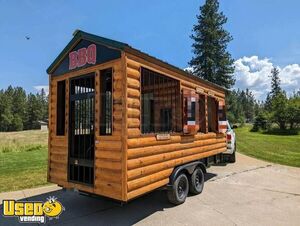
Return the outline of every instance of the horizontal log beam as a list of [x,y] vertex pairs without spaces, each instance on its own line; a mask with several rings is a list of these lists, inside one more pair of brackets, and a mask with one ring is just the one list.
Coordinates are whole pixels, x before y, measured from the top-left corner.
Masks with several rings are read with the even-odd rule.
[[128,148],[134,148],[151,146],[158,145],[166,144],[177,143],[192,142],[196,140],[202,140],[212,138],[216,138],[216,134],[214,133],[209,133],[207,134],[198,134],[194,136],[193,136],[171,135],[171,136],[170,140],[157,141],[156,137],[154,136],[148,137],[144,137],[128,139],[127,144],[128,142]]
[[139,137],[141,134],[141,132],[139,128],[128,128],[127,132],[128,136],[128,138],[130,138]]
[[127,194],[128,201],[129,200],[133,198],[137,197],[151,191],[163,186],[167,184],[168,184],[169,180],[170,179],[164,179],[160,181],[158,181],[156,182],[143,187],[133,191],[132,191]]
[[140,72],[138,70],[128,67],[127,68],[127,76],[131,78],[139,80],[140,78]]
[[139,89],[129,88],[128,87],[127,92],[128,97],[131,97],[139,99],[140,97],[140,90]]
[[181,165],[188,162],[197,160],[223,152],[227,149],[225,148],[219,148],[221,149],[216,149],[209,151],[204,152],[195,154],[193,155],[187,156],[180,158],[174,159],[159,163],[139,168],[131,170],[128,170],[128,181],[148,175],[152,174],[165,169],[173,168],[178,165]]
[[199,147],[212,144],[223,143],[225,146],[225,139],[217,139],[213,138],[211,139],[201,140],[197,140],[193,142],[187,143],[176,143],[161,145],[157,145],[145,147],[140,148],[128,149],[128,159],[132,159],[137,158],[149,156],[158,154],[170,152],[179,150],[183,150],[189,148]]
[[164,179],[168,178],[171,174],[173,170],[171,169],[166,169],[168,170],[164,170],[151,175],[136,179],[137,180],[129,181],[128,184],[128,190],[129,192],[137,189],[148,185]]
[[122,152],[120,151],[121,152],[115,151],[105,151],[100,149],[95,151],[95,155],[96,159],[101,159],[106,160],[104,159],[115,161],[121,161],[122,157]]
[[217,144],[213,144],[205,146],[199,147],[189,148],[182,150],[181,150],[165,153],[143,157],[135,159],[128,160],[128,170],[132,170],[133,169],[142,167],[157,163],[164,162],[169,160],[187,156],[208,151],[226,147],[226,143],[219,143]]
[[140,81],[139,80],[128,77],[127,80],[127,86],[131,88],[139,89],[140,87]]

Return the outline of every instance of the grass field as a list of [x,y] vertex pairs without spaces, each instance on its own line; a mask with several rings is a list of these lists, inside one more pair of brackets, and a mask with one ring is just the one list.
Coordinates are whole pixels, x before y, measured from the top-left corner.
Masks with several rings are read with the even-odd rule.
[[46,178],[47,166],[47,138],[48,134],[47,131],[41,131],[38,130],[34,131],[11,132],[7,133],[0,133],[0,192],[17,190],[39,186],[47,184]]
[[[3,133],[0,133],[0,192],[17,190],[39,186],[47,184],[46,178],[47,166],[47,132],[37,130],[35,131],[30,131]],[[246,126],[241,128],[235,129],[237,136],[237,146],[238,152],[271,162],[287,165],[300,167],[300,135],[283,136],[277,135],[270,135],[254,132],[248,132],[252,127]]]
[[292,166],[300,167],[300,135],[274,135],[264,134],[260,132],[250,132],[251,126],[247,126],[235,129],[236,134],[237,138],[237,151],[244,154],[257,158],[271,162]]

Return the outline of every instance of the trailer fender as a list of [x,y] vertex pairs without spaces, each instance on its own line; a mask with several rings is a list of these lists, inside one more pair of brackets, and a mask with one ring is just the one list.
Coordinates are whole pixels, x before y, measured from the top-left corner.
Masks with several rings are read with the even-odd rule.
[[206,168],[204,164],[200,161],[196,161],[194,162],[188,163],[177,167],[175,168],[170,176],[169,185],[173,185],[174,182],[177,177],[182,171],[186,173],[187,174],[191,175],[194,171],[196,167],[200,167],[202,169],[203,173],[206,173]]

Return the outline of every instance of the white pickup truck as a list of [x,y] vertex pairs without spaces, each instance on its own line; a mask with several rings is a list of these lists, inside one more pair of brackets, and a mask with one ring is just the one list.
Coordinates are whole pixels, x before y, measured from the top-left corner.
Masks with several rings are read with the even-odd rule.
[[223,151],[223,157],[228,161],[226,162],[234,163],[236,160],[236,156],[235,158],[236,152],[236,136],[234,131],[231,127],[228,121],[226,121],[227,125],[226,137],[227,145],[227,149],[224,153]]

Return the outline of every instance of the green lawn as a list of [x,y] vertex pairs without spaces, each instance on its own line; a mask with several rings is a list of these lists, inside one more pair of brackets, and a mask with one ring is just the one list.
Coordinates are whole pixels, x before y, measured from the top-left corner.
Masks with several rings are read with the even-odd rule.
[[44,131],[35,130],[37,131],[8,132],[10,133],[0,133],[0,192],[17,190],[39,186],[47,184],[46,177],[47,179],[47,139],[48,133]]
[[[47,166],[47,132],[35,130],[37,131],[29,131],[5,133],[0,133],[0,192],[17,190],[39,186],[47,184],[46,178]],[[286,165],[295,166],[300,167],[300,135],[283,136],[277,135],[268,135],[249,131],[251,127],[247,126],[241,128],[235,129],[237,136],[237,151],[253,157],[268,161]]]
[[251,126],[247,126],[235,129],[236,134],[237,138],[237,151],[244,154],[257,158],[271,162],[292,166],[300,167],[300,135],[273,135],[265,134],[258,132],[250,132]]

